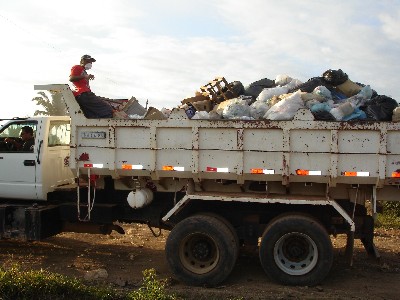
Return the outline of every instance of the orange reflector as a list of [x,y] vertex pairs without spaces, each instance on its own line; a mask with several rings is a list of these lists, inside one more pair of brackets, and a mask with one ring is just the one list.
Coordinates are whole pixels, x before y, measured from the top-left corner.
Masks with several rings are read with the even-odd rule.
[[296,171],[296,175],[305,176],[305,175],[309,175],[309,171],[307,170],[297,169]]
[[250,170],[251,174],[263,174],[263,169],[253,168],[255,169],[252,169]]
[[395,171],[397,172],[392,172],[392,177],[396,178],[400,178],[400,172]]
[[167,171],[173,171],[174,169],[174,167],[172,166],[162,166],[162,170]]
[[357,176],[357,172],[350,172],[346,171],[345,173],[344,171],[344,176]]
[[130,164],[122,164],[122,169],[125,170],[132,170],[132,165]]

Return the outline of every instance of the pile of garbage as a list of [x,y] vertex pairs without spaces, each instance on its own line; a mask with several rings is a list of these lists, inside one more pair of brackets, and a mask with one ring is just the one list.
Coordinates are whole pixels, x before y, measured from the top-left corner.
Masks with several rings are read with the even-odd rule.
[[313,77],[304,83],[287,75],[279,75],[273,80],[266,78],[256,81],[245,87],[238,81],[228,83],[224,77],[219,77],[199,89],[194,96],[183,100],[179,107],[185,110],[189,119],[225,119],[258,120],[262,119],[271,120],[291,120],[299,109],[306,108],[310,110],[316,120],[333,121],[348,121],[357,120],[380,121],[400,121],[400,112],[397,101],[387,96],[379,95],[370,86],[351,81],[346,73],[341,70],[333,70],[329,69],[319,77]]

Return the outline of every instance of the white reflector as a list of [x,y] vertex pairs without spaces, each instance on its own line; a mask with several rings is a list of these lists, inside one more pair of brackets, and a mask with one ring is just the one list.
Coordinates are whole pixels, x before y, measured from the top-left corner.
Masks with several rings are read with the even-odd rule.
[[320,171],[309,171],[309,175],[320,175],[323,173]]
[[173,169],[176,171],[184,171],[184,167],[175,166]]

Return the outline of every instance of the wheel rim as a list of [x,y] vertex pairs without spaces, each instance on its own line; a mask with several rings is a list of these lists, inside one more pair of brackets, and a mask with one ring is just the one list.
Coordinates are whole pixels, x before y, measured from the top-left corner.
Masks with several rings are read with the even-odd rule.
[[179,248],[179,255],[182,263],[185,268],[194,273],[199,274],[204,274],[214,269],[218,262],[220,254],[215,242],[210,236],[200,233],[195,233],[188,236],[184,239],[182,241]]
[[318,259],[318,250],[314,241],[307,235],[302,233],[293,232],[286,234],[279,239],[275,245],[274,250],[274,261],[281,270],[290,275],[303,275],[308,273],[316,266]]

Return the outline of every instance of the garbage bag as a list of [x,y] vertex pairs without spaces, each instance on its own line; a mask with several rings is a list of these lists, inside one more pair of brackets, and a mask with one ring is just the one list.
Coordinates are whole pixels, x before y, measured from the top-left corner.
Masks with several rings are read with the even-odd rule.
[[275,82],[274,81],[267,78],[264,78],[252,83],[244,88],[244,95],[248,96],[252,96],[255,100],[264,88],[270,88],[275,86]]
[[344,82],[344,83],[337,86],[336,85],[336,89],[348,97],[354,96],[355,95],[360,92],[360,91],[362,88],[363,87],[353,82],[349,79]]
[[275,85],[279,86],[283,86],[287,84],[292,81],[292,78],[290,76],[283,74],[279,75],[277,75],[275,79]]
[[358,108],[356,108],[353,112],[353,113],[349,115],[344,117],[342,120],[342,121],[359,120],[363,120],[367,118],[367,116],[365,112]]
[[319,77],[315,77],[308,80],[308,81],[297,86],[295,88],[289,89],[288,93],[296,92],[294,91],[300,90],[303,92],[312,93],[315,88],[319,86],[325,86],[329,89],[332,89],[333,87],[324,81],[323,78]]
[[332,94],[330,90],[324,86],[319,86],[315,88],[312,93],[316,95],[320,96],[324,99],[322,100],[327,100],[332,99]]
[[239,81],[234,81],[229,84],[232,91],[235,96],[236,97],[237,97],[244,94],[244,88],[243,84]]
[[333,108],[326,102],[322,102],[324,103],[317,103],[313,105],[312,105],[310,109],[312,113],[317,113],[322,111],[326,111],[328,112]]
[[261,101],[266,102],[266,101],[274,96],[279,96],[287,93],[289,89],[287,87],[283,86],[277,86],[279,87],[266,88],[262,90],[262,91],[257,98],[256,101]]
[[347,102],[343,103],[338,106],[331,109],[330,112],[335,118],[338,121],[340,121],[344,119],[344,117],[351,115],[354,111],[354,107],[350,102]]
[[269,109],[271,107],[267,102],[261,101],[254,101],[250,106],[250,116],[254,118],[255,119],[261,119]]
[[340,92],[334,89],[331,89],[333,90],[329,90],[331,91],[332,98],[336,103],[343,102],[346,98],[347,100],[347,96]]
[[208,112],[206,111],[196,111],[194,116],[190,119],[194,120],[205,119],[210,119],[210,116]]
[[328,121],[336,121],[335,117],[328,111],[320,110],[316,111],[311,113],[314,115],[315,120]]
[[336,86],[342,84],[348,80],[349,79],[347,74],[342,71],[341,69],[336,70],[332,70],[330,69],[326,71],[325,71],[322,76],[324,81],[329,84],[333,86]]
[[295,89],[303,83],[304,82],[299,81],[301,80],[296,79],[292,79],[289,83],[284,86],[288,88],[288,90],[292,90]]
[[[320,101],[316,99],[312,99],[308,100],[304,102],[305,104],[306,107],[310,109],[315,105],[320,103]],[[302,100],[304,101],[304,99]]]
[[352,107],[359,107],[363,105],[369,100],[371,99],[372,95],[372,90],[370,86],[368,85],[367,85],[361,89],[359,93],[355,95],[350,97],[346,100],[345,101],[350,103],[354,106]]
[[359,108],[364,111],[369,119],[380,121],[391,121],[392,119],[393,111],[398,105],[397,101],[387,96],[383,95],[378,95],[365,103],[365,104]]
[[229,100],[230,101],[224,108],[222,112],[222,115],[224,119],[237,119],[243,117],[250,117],[250,108],[246,100],[244,100],[240,98],[236,98]]
[[268,110],[264,116],[265,119],[274,120],[291,120],[299,109],[304,107],[304,103],[301,97],[301,92],[297,91],[288,97],[283,99]]

